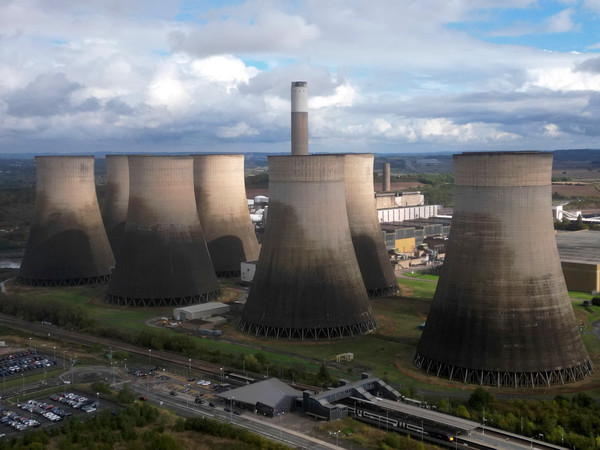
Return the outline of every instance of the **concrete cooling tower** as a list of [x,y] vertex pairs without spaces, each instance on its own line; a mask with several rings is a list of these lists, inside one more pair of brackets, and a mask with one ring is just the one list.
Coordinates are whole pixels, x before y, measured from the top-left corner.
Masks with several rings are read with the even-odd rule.
[[552,154],[536,152],[504,152],[500,153],[465,153],[454,156],[454,211],[446,258],[422,337],[418,345],[415,364],[429,373],[468,383],[499,386],[546,386],[578,381],[590,375],[592,364],[584,347],[573,312],[560,265],[551,215],[551,178]]
[[297,81],[291,83],[291,155],[308,155],[308,113],[307,90],[307,82],[301,81]]
[[107,235],[116,260],[118,260],[118,253],[124,232],[125,224],[127,214],[129,195],[129,174],[128,159],[127,155],[106,155],[106,189],[105,202],[103,210],[103,220]]
[[107,302],[129,306],[168,306],[192,304],[211,300],[219,296],[219,287],[204,239],[196,207],[193,178],[193,160],[191,156],[129,156],[130,189],[127,216],[124,235],[119,253],[120,257],[109,286],[107,297]]
[[31,285],[46,286],[65,286],[101,283],[109,280],[115,261],[103,226],[96,194],[94,176],[94,156],[37,156],[35,160],[36,166],[36,187],[35,216],[28,240],[19,275],[20,282]]
[[244,178],[244,154],[239,154],[229,155],[193,155],[194,161],[194,177],[196,201],[198,212],[208,249],[216,272],[218,276],[239,276],[241,262],[257,260],[259,255],[259,246],[249,212],[246,197]]
[[240,323],[241,331],[267,337],[291,339],[328,339],[361,334],[374,329],[376,324],[354,251],[347,216],[344,186],[344,155],[320,155],[316,156],[269,156],[269,214],[256,273]]
[[397,281],[387,251],[378,220],[374,195],[373,172],[374,154],[345,154],[345,190],[348,218],[352,240],[365,286],[370,297],[378,297],[391,295],[398,292]]

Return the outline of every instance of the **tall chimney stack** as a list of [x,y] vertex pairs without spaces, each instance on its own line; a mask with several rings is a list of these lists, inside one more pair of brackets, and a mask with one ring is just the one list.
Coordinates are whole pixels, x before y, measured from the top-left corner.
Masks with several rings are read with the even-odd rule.
[[383,163],[382,186],[384,192],[389,192],[391,189],[390,167],[390,163]]
[[291,155],[308,155],[308,116],[307,93],[307,82],[303,81],[296,81],[291,83]]

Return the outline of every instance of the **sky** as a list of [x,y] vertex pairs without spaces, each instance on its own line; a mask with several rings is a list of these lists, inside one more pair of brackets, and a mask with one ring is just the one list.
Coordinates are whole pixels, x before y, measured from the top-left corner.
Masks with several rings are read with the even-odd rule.
[[290,82],[308,81],[310,152],[385,152],[402,153],[600,148],[600,0],[531,1],[527,0],[279,0],[0,0],[0,153],[183,152],[290,152]]

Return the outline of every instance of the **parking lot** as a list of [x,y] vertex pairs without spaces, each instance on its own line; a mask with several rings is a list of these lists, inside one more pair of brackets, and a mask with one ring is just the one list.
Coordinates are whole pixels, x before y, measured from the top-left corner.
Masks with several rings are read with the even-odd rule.
[[40,397],[21,402],[16,405],[0,408],[0,437],[7,436],[12,436],[31,428],[52,426],[75,415],[84,416],[104,408],[114,409],[118,406],[105,401],[98,396],[91,397],[85,393],[68,391]]
[[29,374],[30,371],[37,371],[37,372],[48,369],[56,365],[56,361],[46,356],[28,350],[24,350],[13,354],[0,355],[0,376],[8,378],[14,375],[23,374]]

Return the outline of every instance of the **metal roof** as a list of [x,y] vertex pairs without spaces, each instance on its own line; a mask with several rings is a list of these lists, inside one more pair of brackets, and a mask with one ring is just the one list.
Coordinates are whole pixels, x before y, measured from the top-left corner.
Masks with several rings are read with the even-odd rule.
[[233,399],[238,402],[254,405],[259,403],[272,407],[276,407],[285,397],[302,397],[302,392],[292,388],[283,382],[276,378],[271,378],[266,380],[248,385],[218,394],[216,396],[228,400]]
[[580,262],[600,264],[600,231],[583,230],[575,232],[560,232],[556,234],[556,240],[558,248],[560,260],[566,262]]

